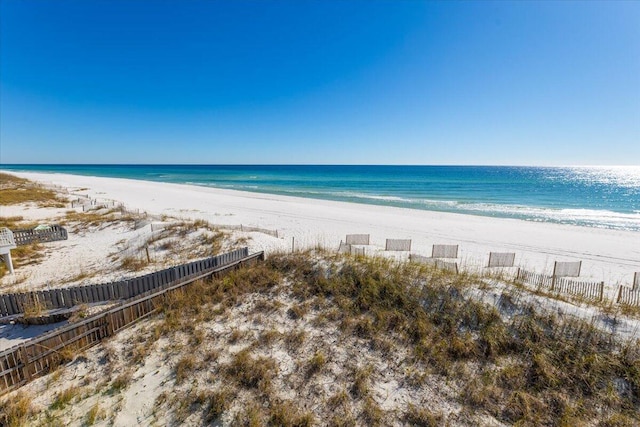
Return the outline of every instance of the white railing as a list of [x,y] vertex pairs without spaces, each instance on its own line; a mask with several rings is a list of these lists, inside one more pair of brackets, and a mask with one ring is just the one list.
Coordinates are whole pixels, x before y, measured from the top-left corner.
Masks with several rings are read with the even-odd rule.
[[4,228],[0,228],[0,247],[5,247],[14,248],[17,246],[16,245],[13,233],[9,228],[3,227]]

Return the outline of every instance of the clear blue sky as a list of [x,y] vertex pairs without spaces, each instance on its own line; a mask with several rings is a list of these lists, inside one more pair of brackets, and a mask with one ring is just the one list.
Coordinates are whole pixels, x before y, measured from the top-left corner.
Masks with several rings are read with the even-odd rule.
[[303,1],[70,1],[0,0],[0,163],[305,163],[338,164],[514,164],[537,165],[596,164],[640,164],[640,1],[537,2]]

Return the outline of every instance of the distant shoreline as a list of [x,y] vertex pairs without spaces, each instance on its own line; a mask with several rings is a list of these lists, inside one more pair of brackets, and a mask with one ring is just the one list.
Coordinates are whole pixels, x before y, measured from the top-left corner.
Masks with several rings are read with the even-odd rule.
[[366,233],[371,235],[372,244],[383,247],[386,238],[412,239],[412,253],[429,255],[433,244],[460,244],[459,261],[468,267],[482,269],[490,251],[508,251],[516,253],[516,265],[542,273],[550,273],[554,261],[583,260],[582,276],[606,282],[613,293],[614,285],[629,283],[635,271],[640,271],[640,249],[637,245],[639,232],[603,229],[430,211],[255,193],[197,186],[126,179],[59,174],[10,172],[19,176],[41,182],[59,185],[72,189],[78,189],[94,198],[115,199],[129,206],[155,214],[207,220],[214,224],[241,224],[277,230],[281,238],[260,249],[270,252],[290,250],[293,239],[297,248],[321,246],[335,250],[348,233]]
[[572,168],[554,167],[478,166],[314,165],[5,165],[4,170],[18,172],[66,173],[79,175],[196,185],[204,187],[245,191],[261,194],[270,194],[423,210],[466,214],[487,217],[508,218],[602,228],[640,231],[640,167],[582,167]]

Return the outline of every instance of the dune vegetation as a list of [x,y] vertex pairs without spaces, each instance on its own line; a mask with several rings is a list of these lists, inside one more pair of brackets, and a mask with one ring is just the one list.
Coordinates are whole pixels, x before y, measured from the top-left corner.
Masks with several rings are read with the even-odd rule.
[[0,173],[0,205],[13,205],[25,203],[35,203],[39,206],[44,207],[65,207],[65,200],[61,199],[55,191],[23,178],[16,177],[16,176],[4,173]]
[[60,390],[76,386],[71,400],[52,394],[44,412],[37,409],[42,401],[25,406],[24,395],[14,403],[11,398],[5,400],[4,412],[29,423],[86,424],[90,408],[92,420],[116,420],[120,412],[130,410],[126,402],[144,397],[127,393],[139,392],[152,373],[164,372],[160,391],[152,396],[153,408],[147,415],[149,424],[198,425],[202,424],[303,426],[310,425],[488,425],[493,424],[567,426],[571,425],[630,426],[640,423],[640,343],[621,340],[579,319],[565,319],[539,311],[536,307],[520,303],[506,290],[500,307],[480,302],[470,294],[481,277],[450,273],[430,267],[375,258],[354,258],[314,251],[304,253],[272,255],[263,263],[232,272],[227,276],[190,285],[158,309],[158,315],[82,358],[87,373],[79,383],[65,367],[47,387]]

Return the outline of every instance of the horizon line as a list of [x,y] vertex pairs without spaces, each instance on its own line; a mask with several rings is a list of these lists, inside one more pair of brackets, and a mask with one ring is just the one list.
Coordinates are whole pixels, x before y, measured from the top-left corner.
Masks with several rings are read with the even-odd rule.
[[368,163],[0,163],[0,169],[4,166],[347,166],[345,167],[357,166],[390,167],[388,166],[409,167],[458,167],[462,166],[467,167],[541,167],[552,168],[575,167],[640,167],[640,164],[575,164],[553,165],[525,164],[471,164],[453,163],[431,164],[408,164],[392,163],[388,164]]

